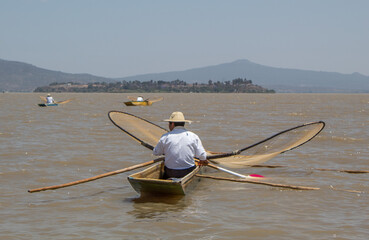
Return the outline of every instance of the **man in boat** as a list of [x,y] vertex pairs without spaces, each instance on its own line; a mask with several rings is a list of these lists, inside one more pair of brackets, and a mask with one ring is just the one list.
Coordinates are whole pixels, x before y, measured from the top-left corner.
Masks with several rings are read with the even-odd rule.
[[190,121],[185,119],[182,112],[173,112],[169,119],[163,120],[169,123],[169,132],[161,136],[159,142],[153,150],[153,154],[157,156],[161,155],[165,155],[165,164],[164,179],[171,178],[182,178],[196,168],[194,157],[199,158],[199,165],[207,165],[206,153],[199,137],[194,133],[189,131],[184,128],[185,123]]
[[138,96],[137,99],[137,101],[141,102],[145,101],[144,100],[142,96]]
[[46,100],[46,104],[50,104],[54,103],[54,101],[53,97],[49,94],[47,94]]

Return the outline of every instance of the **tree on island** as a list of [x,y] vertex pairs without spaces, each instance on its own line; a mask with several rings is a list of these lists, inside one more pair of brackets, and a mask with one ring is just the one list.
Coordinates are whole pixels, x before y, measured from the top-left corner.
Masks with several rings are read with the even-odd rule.
[[115,83],[98,82],[85,84],[71,82],[65,83],[52,83],[47,86],[39,87],[34,90],[34,92],[109,92],[113,93],[134,92],[168,92],[187,93],[191,92],[202,93],[275,93],[275,91],[253,84],[251,80],[237,78],[230,81],[219,82],[221,81],[214,82],[210,79],[207,84],[194,82],[190,84],[178,79],[168,82],[160,80],[156,81],[153,80],[141,82],[139,80],[115,82]]

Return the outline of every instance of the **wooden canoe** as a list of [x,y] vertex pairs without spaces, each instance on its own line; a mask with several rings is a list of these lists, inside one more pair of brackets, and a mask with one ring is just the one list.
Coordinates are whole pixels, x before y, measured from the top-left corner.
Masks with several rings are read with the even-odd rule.
[[148,194],[171,195],[185,195],[189,189],[193,188],[196,182],[200,181],[200,177],[195,179],[194,175],[200,171],[200,167],[198,166],[190,173],[183,178],[167,179],[159,179],[163,176],[164,170],[164,161],[148,168],[144,170],[128,176],[128,179],[131,185],[135,190],[138,193],[142,195]]
[[150,101],[127,101],[129,102],[125,102],[123,103],[127,106],[151,106],[152,104],[152,102]]

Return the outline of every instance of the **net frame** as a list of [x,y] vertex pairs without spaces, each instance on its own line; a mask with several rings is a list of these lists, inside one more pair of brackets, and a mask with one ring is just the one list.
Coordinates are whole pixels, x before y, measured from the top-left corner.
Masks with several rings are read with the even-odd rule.
[[247,147],[228,153],[215,153],[207,158],[214,163],[220,164],[227,167],[234,168],[240,168],[251,167],[255,165],[263,163],[277,156],[278,155],[296,148],[310,141],[324,129],[325,125],[324,121],[318,121],[297,126],[280,132]]
[[[154,146],[153,146],[146,141],[143,140],[139,137],[135,135],[128,130],[123,127],[122,124],[119,124],[114,121],[112,115],[116,113],[121,114],[127,115],[127,116],[136,118],[155,127],[159,129],[165,133],[169,131],[166,129],[156,124],[141,117],[139,117],[130,113],[119,111],[113,110],[108,112],[108,117],[113,124],[128,135],[137,141],[142,145],[150,149],[151,150],[153,150]],[[156,136],[159,138],[162,136],[160,135],[161,136]]]
[[289,148],[283,151],[279,152],[279,154],[292,150],[310,141],[323,130],[325,126],[325,122],[321,121],[316,121],[318,122],[313,122],[307,123],[294,127],[284,130],[273,135],[256,143],[241,149],[232,152],[226,153],[217,154],[209,156],[208,159],[213,159],[231,156],[236,155],[238,155],[243,152],[257,146],[262,144],[281,135],[295,130],[301,128],[313,125],[320,124],[322,125],[321,129],[314,134],[307,140],[306,140],[295,146],[291,148]]

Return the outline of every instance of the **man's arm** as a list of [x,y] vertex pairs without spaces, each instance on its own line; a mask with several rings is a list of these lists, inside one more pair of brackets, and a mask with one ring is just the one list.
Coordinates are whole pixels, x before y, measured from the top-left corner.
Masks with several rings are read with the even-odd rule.
[[158,143],[153,150],[153,154],[156,156],[164,155],[164,153],[162,143],[160,139]]

